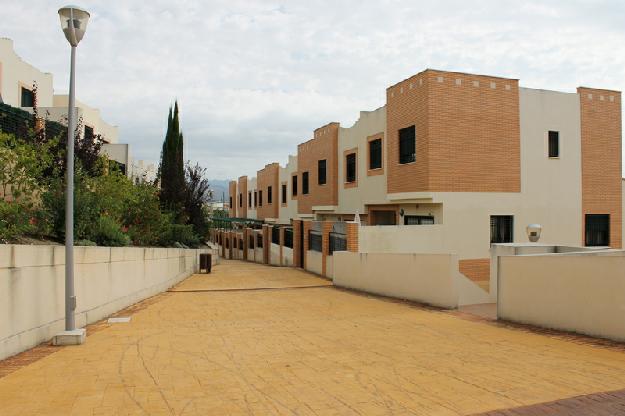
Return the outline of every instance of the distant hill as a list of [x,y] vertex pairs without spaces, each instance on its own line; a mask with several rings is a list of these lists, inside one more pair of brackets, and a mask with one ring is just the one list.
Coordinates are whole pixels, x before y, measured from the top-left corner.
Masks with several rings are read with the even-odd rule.
[[229,184],[230,180],[226,179],[210,179],[209,182],[210,188],[213,192],[213,201],[221,201],[223,195],[224,201],[229,201]]

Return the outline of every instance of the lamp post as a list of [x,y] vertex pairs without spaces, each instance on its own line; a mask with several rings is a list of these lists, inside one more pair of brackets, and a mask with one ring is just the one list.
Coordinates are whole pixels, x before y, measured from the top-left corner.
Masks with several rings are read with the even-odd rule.
[[87,11],[75,6],[65,6],[58,11],[60,17],[62,30],[71,46],[71,59],[68,114],[67,158],[66,175],[66,201],[65,262],[65,331],[54,338],[54,343],[58,345],[83,343],[85,336],[84,329],[76,331],[75,319],[76,299],[74,291],[74,260],[73,256],[74,236],[74,217],[73,213],[74,203],[74,136],[76,127],[75,90],[75,58],[77,45],[83,38],[90,15]]

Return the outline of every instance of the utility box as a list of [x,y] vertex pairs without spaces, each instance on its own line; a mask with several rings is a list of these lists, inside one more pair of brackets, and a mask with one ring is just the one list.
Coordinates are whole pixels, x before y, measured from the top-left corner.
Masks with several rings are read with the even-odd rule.
[[199,272],[202,273],[211,273],[212,261],[212,254],[208,253],[201,253],[199,258],[200,262],[200,268]]

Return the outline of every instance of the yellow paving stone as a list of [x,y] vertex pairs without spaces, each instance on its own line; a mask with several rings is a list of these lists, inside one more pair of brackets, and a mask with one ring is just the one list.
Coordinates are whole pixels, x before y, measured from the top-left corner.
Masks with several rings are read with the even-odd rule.
[[225,260],[208,275],[195,275],[178,285],[173,291],[162,295],[143,308],[137,308],[129,323],[114,324],[89,335],[84,345],[63,348],[0,379],[0,415],[68,414],[105,415],[145,414],[210,415],[463,415],[560,399],[577,395],[625,388],[625,353],[616,348],[607,348],[543,334],[463,319],[449,312],[424,308],[333,288],[328,281],[294,269],[278,268]]

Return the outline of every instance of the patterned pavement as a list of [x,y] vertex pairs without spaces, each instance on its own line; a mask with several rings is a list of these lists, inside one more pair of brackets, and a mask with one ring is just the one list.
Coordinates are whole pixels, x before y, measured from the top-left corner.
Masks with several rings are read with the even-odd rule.
[[464,317],[460,314],[332,288],[328,281],[296,270],[263,266],[235,261],[224,261],[209,275],[195,275],[168,292],[120,312],[118,316],[132,316],[130,323],[101,324],[89,327],[85,345],[27,352],[12,360],[0,362],[0,415],[422,415],[624,415],[625,349],[619,345],[542,332]]

